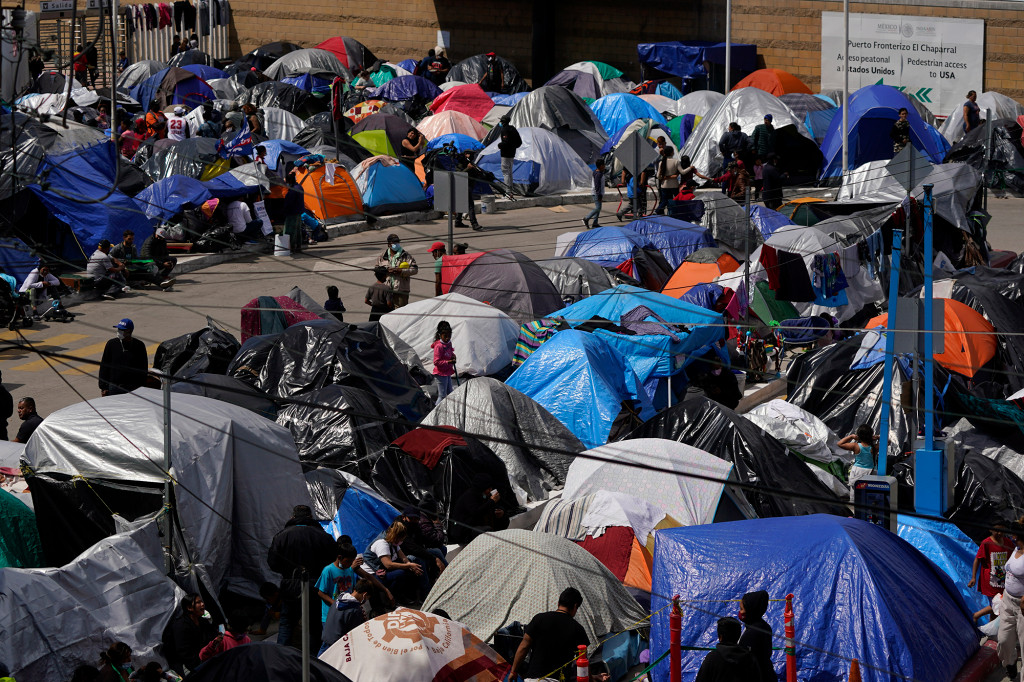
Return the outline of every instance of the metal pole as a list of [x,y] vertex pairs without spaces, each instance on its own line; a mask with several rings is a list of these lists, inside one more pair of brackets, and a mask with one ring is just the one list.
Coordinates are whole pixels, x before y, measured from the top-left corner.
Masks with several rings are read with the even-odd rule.
[[879,442],[878,463],[878,475],[885,476],[887,472],[887,460],[892,392],[892,385],[894,358],[895,327],[898,304],[898,286],[903,233],[902,229],[895,229],[893,234],[892,261],[890,276],[888,316],[886,328],[884,366]]
[[748,303],[744,320],[745,331],[749,333],[749,316],[751,296],[750,289],[750,240],[752,227],[750,193],[749,184],[745,191],[745,197],[747,212],[747,221],[744,239],[744,285]]
[[116,90],[119,36],[118,15],[118,0],[110,0],[111,57],[111,79],[107,84],[110,97],[109,112],[110,137],[117,150],[117,107]]
[[843,4],[844,26],[843,51],[843,100],[841,108],[842,122],[842,177],[845,179],[849,166],[848,133],[849,135],[848,120],[849,83],[849,0],[844,0]]
[[454,254],[454,230],[455,196],[454,172],[447,172],[446,174],[448,181],[449,202],[448,211],[448,243],[447,250],[449,254]]
[[302,682],[310,682],[310,667],[309,614],[310,607],[309,600],[309,582],[306,570],[303,568],[301,572],[302,580],[301,596],[302,602],[301,612],[302,614],[302,644],[301,648],[302,660]]
[[725,55],[725,64],[724,68],[725,72],[723,88],[723,94],[728,94],[731,87],[731,43],[732,39],[731,34],[731,0],[727,0],[726,4]]
[[925,407],[924,411],[925,427],[925,448],[929,450],[933,449],[934,425],[933,411],[934,403],[933,350],[933,337],[932,333],[934,326],[932,305],[933,299],[933,278],[932,257],[933,243],[932,216],[933,205],[932,200],[933,184],[925,184],[924,188],[924,231],[923,235],[924,291],[924,308],[923,321],[924,331],[923,366],[925,381]]
[[172,575],[173,570],[172,559],[172,532],[171,491],[172,482],[170,474],[172,465],[171,460],[172,439],[171,434],[171,384],[170,377],[164,374],[161,378],[163,397],[163,467],[166,474],[163,489],[163,504],[165,541],[166,545],[165,565],[168,575]]

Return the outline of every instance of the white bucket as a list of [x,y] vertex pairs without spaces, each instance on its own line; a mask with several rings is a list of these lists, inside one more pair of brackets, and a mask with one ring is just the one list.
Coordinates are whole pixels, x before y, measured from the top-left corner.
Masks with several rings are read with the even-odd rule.
[[736,377],[739,390],[742,396],[746,390],[746,385],[747,373],[742,370],[732,370],[732,371]]
[[496,212],[496,201],[494,196],[485,196],[481,198],[481,213],[492,214]]
[[273,255],[276,257],[285,257],[291,255],[290,240],[290,235],[286,234],[276,234],[274,240],[274,250]]

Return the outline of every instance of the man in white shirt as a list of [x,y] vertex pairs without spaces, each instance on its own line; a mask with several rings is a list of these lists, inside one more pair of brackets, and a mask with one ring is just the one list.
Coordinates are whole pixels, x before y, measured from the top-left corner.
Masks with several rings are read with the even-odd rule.
[[40,319],[40,314],[38,310],[38,306],[52,296],[60,284],[59,279],[52,275],[47,265],[41,265],[31,271],[18,291],[22,293],[29,293],[35,319]]
[[87,273],[92,277],[97,292],[106,300],[113,300],[119,293],[132,291],[126,284],[124,277],[125,266],[113,259],[108,255],[111,249],[111,244],[109,240],[103,239],[99,243],[96,251],[90,256],[87,266]]
[[189,124],[185,116],[187,112],[184,107],[178,106],[174,109],[173,114],[166,116],[167,136],[168,140],[181,141],[188,137],[190,133],[189,128]]
[[249,240],[259,240],[262,236],[261,226],[248,227],[253,221],[252,213],[248,204],[242,200],[235,200],[228,203],[226,210],[227,224],[231,227],[233,239],[238,246]]

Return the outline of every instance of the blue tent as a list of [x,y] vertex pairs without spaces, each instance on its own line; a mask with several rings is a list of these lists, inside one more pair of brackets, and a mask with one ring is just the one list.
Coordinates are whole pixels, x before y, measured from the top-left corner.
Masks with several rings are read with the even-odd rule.
[[32,252],[31,248],[23,241],[15,237],[0,237],[0,265],[7,274],[13,276],[17,281],[19,285],[24,282],[31,270],[38,266],[40,257]]
[[897,535],[912,545],[933,562],[953,581],[971,611],[975,612],[990,605],[990,599],[975,588],[966,587],[972,576],[973,561],[979,546],[951,522],[923,519],[899,514]]
[[355,485],[350,485],[344,492],[336,513],[330,521],[321,521],[322,528],[336,538],[343,534],[351,537],[353,546],[361,551],[370,545],[399,515],[399,511],[378,495]]
[[533,353],[511,376],[506,383],[534,400],[547,409],[589,448],[607,443],[613,424],[625,410],[624,401],[645,420],[654,415],[655,411],[632,368],[623,356],[601,337],[575,330],[567,330],[558,333]]
[[221,69],[203,64],[189,64],[181,67],[181,68],[194,74],[205,81],[216,79],[226,78],[230,75]]
[[378,98],[390,101],[399,101],[418,97],[427,101],[431,101],[443,92],[432,82],[420,76],[409,75],[393,78],[380,87],[367,94],[372,98]]
[[817,111],[811,111],[806,114],[804,123],[814,139],[821,144],[824,140],[831,122],[839,111],[837,108],[833,108]]
[[491,98],[496,106],[504,106],[513,107],[522,99],[529,95],[529,92],[518,92],[520,93],[508,94],[509,95],[498,93],[487,93]]
[[[907,108],[911,143],[914,147],[934,163],[941,163],[950,145],[934,128],[924,121],[905,95],[892,86],[875,84],[863,87],[849,96],[848,120],[850,152],[849,157],[850,171],[870,161],[891,159],[894,155],[890,131],[900,108]],[[821,146],[824,159],[822,177],[838,177],[842,175],[842,115],[840,110],[832,119]]]
[[654,107],[646,101],[635,95],[627,93],[612,93],[595,100],[590,106],[606,131],[616,131],[637,119],[650,119],[663,127],[667,127],[667,122],[663,115]]
[[[859,659],[864,682],[888,682],[893,679],[950,680],[978,648],[978,638],[965,603],[950,579],[920,552],[884,528],[853,519],[819,514],[807,516],[760,519],[663,530],[656,533],[652,596],[652,654],[669,649],[669,599],[678,593],[682,601],[682,629],[685,645],[714,647],[717,617],[736,614],[735,599],[750,591],[766,590],[774,600],[794,593],[798,679],[802,682],[831,682],[846,678],[851,657]],[[773,601],[765,617],[774,629],[776,647],[783,647],[783,602]],[[705,655],[703,651],[683,651],[682,680],[692,682]],[[670,676],[667,659],[654,668],[654,681],[667,682]],[[773,660],[777,671],[784,669],[784,651],[776,651]]]
[[141,242],[153,233],[152,225],[135,200],[114,188],[116,171],[119,156],[113,144],[106,140],[90,147],[79,149],[60,155],[48,155],[38,169],[40,177],[45,177],[47,181],[45,189],[37,184],[28,185],[53,216],[70,226],[78,245],[58,255],[67,258],[81,258],[90,254],[100,240],[107,239],[114,243],[120,242],[124,230],[130,229],[135,232],[137,241]]
[[401,61],[396,65],[410,73],[413,73],[418,65],[418,62],[414,59],[409,58]]
[[639,233],[626,227],[609,225],[580,233],[573,244],[564,255],[568,257],[578,257],[595,262],[603,266],[614,267],[633,257],[637,249],[656,248],[651,241]]
[[150,102],[155,99],[162,93],[171,95],[160,106],[183,104],[192,109],[206,101],[216,99],[216,95],[208,84],[201,78],[182,68],[173,67],[157,72],[129,91],[131,97],[142,104],[144,110],[148,107]]
[[258,192],[260,188],[255,185],[246,184],[230,173],[224,173],[202,183],[212,197],[220,199],[233,199],[250,195]]
[[783,214],[779,212],[758,204],[754,204],[751,209],[751,221],[754,226],[760,233],[762,240],[767,241],[775,231],[783,227],[795,224]]
[[420,210],[428,207],[428,201],[422,185],[413,172],[403,165],[385,165],[381,163],[374,163],[358,177],[357,182],[366,212],[378,215],[398,212]]
[[661,95],[672,99],[677,100],[683,97],[683,93],[674,85],[668,81],[663,81],[657,85],[654,95],[655,94]]
[[443,147],[445,144],[452,143],[459,152],[470,151],[481,151],[484,147],[482,143],[470,136],[456,133],[448,133],[435,138],[428,143],[426,149],[427,152]]
[[195,179],[180,175],[172,175],[157,182],[144,189],[136,195],[135,200],[148,218],[155,220],[168,220],[185,208],[198,206],[213,197],[205,183]]
[[[725,64],[726,43],[715,43],[708,41],[668,41],[657,43],[637,44],[639,60],[642,67],[652,67],[665,73],[686,79],[707,76],[703,63]],[[757,46],[752,44],[744,44],[732,43],[731,48],[732,68],[739,72],[753,72],[757,67]]]
[[716,247],[717,243],[707,228],[677,219],[665,216],[651,215],[631,222],[626,227],[635,231],[649,240],[665,257],[674,270],[692,253],[704,247]]
[[711,283],[704,283],[693,286],[684,294],[678,299],[680,300],[709,310],[713,310],[715,304],[724,292],[723,287],[717,284]]
[[278,166],[280,157],[283,153],[299,157],[306,155],[309,151],[303,147],[290,141],[278,139],[274,139],[259,143],[266,150],[265,161],[270,170],[276,170]]
[[326,95],[330,93],[331,80],[305,73],[299,75],[283,78],[281,82],[289,84],[307,92]]

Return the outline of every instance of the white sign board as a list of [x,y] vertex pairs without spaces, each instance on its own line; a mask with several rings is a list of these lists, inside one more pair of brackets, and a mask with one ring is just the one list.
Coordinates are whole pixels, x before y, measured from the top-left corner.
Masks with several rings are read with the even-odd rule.
[[40,12],[61,12],[66,11],[71,12],[74,8],[74,0],[41,0],[40,5]]
[[258,218],[262,220],[263,226],[262,231],[264,235],[269,235],[273,230],[272,224],[265,207],[265,203],[262,201],[258,201],[252,204]]
[[[849,17],[849,87],[851,92],[868,85],[880,83],[895,86],[909,96],[924,104],[935,114],[945,116],[964,101],[969,90],[981,91],[983,87],[984,37],[984,20],[977,20],[851,13]],[[843,88],[843,14],[839,12],[822,12],[821,86],[823,90]]]

